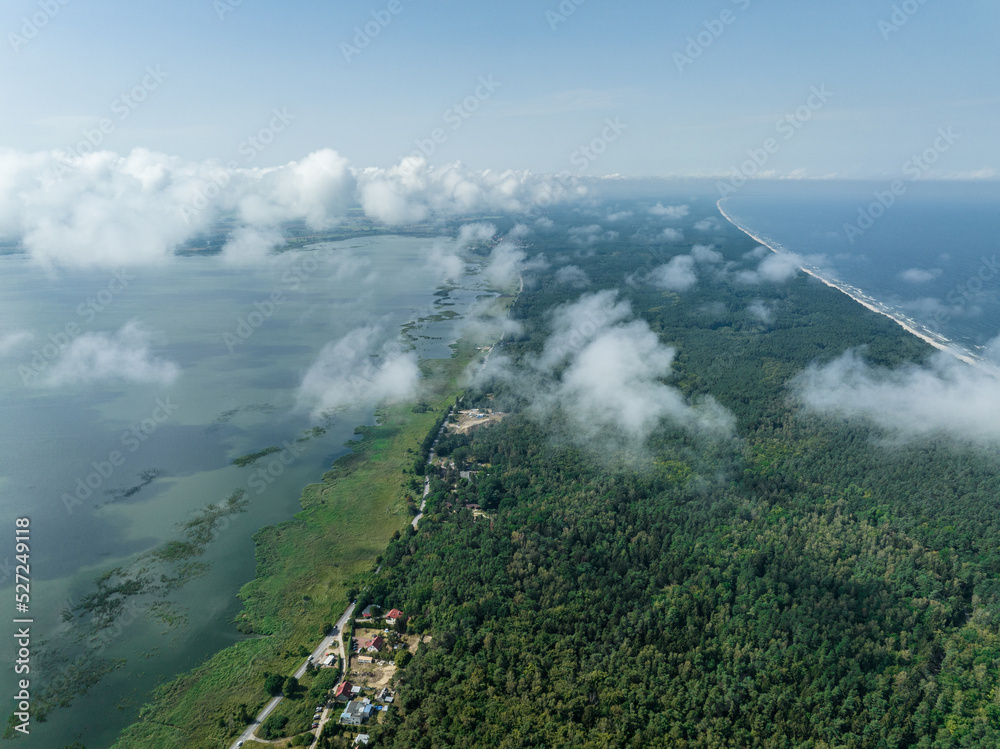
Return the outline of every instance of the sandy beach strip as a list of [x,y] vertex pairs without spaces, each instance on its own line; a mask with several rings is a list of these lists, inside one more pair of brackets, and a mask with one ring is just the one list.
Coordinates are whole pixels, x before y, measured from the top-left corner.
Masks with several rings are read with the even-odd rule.
[[[980,362],[973,356],[950,343],[947,339],[937,338],[915,327],[876,301],[868,299],[842,284],[824,277],[814,269],[808,268],[800,265],[800,270],[826,285],[843,293],[859,304],[872,311],[887,317],[899,325],[908,332],[938,349],[974,366],[979,366]],[[759,235],[726,212],[723,204],[725,197],[717,202],[717,208],[726,220],[755,241],[776,253],[785,251],[775,241]]]

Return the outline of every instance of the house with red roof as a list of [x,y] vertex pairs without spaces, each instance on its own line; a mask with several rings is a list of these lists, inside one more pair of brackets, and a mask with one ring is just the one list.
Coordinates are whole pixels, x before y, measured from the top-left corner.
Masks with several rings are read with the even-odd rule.
[[393,607],[386,615],[385,619],[386,623],[391,625],[395,624],[397,620],[401,619],[403,616],[403,612]]
[[360,648],[369,652],[377,652],[382,648],[385,642],[383,638],[379,634],[361,643]]
[[335,691],[335,699],[339,701],[350,701],[352,697],[352,692],[353,686],[349,681],[345,681],[338,685]]

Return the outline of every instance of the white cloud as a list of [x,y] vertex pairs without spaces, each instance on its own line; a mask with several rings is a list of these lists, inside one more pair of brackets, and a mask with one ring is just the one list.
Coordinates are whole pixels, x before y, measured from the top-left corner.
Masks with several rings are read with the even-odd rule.
[[773,304],[771,305],[764,301],[759,299],[753,301],[747,308],[748,313],[765,325],[770,325],[773,321],[775,309]]
[[687,216],[689,212],[689,205],[664,206],[659,202],[647,210],[652,215],[673,220],[683,218]]
[[555,277],[557,283],[568,285],[579,288],[589,285],[590,279],[582,269],[575,265],[568,265],[561,268],[556,272]]
[[662,382],[670,376],[675,350],[662,344],[645,321],[632,319],[631,305],[619,299],[615,290],[583,295],[577,302],[561,306],[552,313],[550,334],[539,357],[516,370],[505,360],[494,361],[483,376],[505,378],[531,402],[531,412],[545,421],[555,412],[561,413],[569,423],[573,440],[602,452],[610,446],[641,450],[649,436],[666,422],[715,437],[732,434],[733,417],[712,399],[690,404],[677,389]]
[[592,245],[598,241],[604,228],[597,224],[583,226],[570,228],[567,232],[567,237],[576,244],[586,246]]
[[[161,263],[171,258],[177,247],[209,230],[221,211],[236,211],[243,229],[274,230],[279,223],[299,218],[315,229],[332,227],[344,216],[354,191],[354,180],[344,160],[331,150],[318,151],[297,162],[271,169],[226,169],[216,162],[193,163],[140,148],[124,156],[105,151],[72,158],[58,152],[28,154],[7,150],[0,151],[0,235],[20,239],[32,258],[45,265],[110,266]],[[233,256],[243,247],[259,253],[261,238],[275,236],[261,233],[252,241],[244,235],[229,247]]]
[[695,230],[704,232],[717,230],[719,227],[719,223],[717,219],[713,218],[706,218],[695,223],[694,226]]
[[180,368],[173,362],[153,357],[151,347],[153,332],[136,321],[130,321],[113,335],[102,333],[85,333],[74,339],[65,349],[52,368],[41,381],[43,385],[56,386],[105,381],[118,381],[171,385],[180,374]]
[[703,245],[699,244],[693,246],[690,254],[698,262],[711,264],[723,262],[723,255],[714,249],[714,245]]
[[0,335],[0,356],[6,356],[12,353],[25,343],[33,339],[33,334],[27,331],[15,331],[13,332]]
[[660,237],[665,240],[675,242],[683,241],[684,236],[683,232],[680,230],[672,228],[664,228]]
[[934,280],[940,276],[943,271],[938,268],[928,270],[916,268],[911,268],[901,272],[899,276],[901,279],[910,283],[919,284],[927,283]]
[[[946,353],[937,353],[926,366],[908,365],[895,370],[871,367],[853,350],[826,365],[809,367],[793,381],[793,391],[806,409],[813,412],[850,419],[868,418],[902,440],[933,434],[948,435],[958,440],[989,444],[1000,444],[1000,383],[995,372],[969,365]],[[999,341],[995,340],[990,347],[995,350]]]
[[615,222],[629,218],[633,215],[633,212],[626,210],[627,211],[622,211],[610,213],[606,218],[606,220],[611,222]]
[[477,244],[488,242],[497,234],[497,228],[494,224],[485,222],[476,222],[463,225],[460,229],[457,241],[458,245],[463,248]]
[[423,221],[435,216],[453,216],[488,210],[502,210],[517,213],[536,206],[545,206],[587,194],[585,189],[574,181],[567,184],[552,177],[514,171],[469,171],[460,163],[439,167],[430,166],[422,156],[409,156],[390,169],[368,168],[356,171],[360,201],[367,215],[388,224],[405,224]]
[[533,233],[532,228],[522,223],[516,223],[507,234],[508,237],[519,241],[525,239]]
[[741,271],[736,274],[736,279],[744,283],[753,284],[758,284],[766,282],[775,283],[781,283],[790,279],[798,274],[803,261],[797,254],[785,252],[777,253],[772,252],[763,259],[754,271]]
[[681,255],[673,258],[667,263],[660,266],[651,271],[647,280],[660,288],[676,291],[685,291],[694,286],[698,279],[695,267],[695,259],[689,255]]
[[250,226],[238,227],[232,232],[223,248],[223,257],[230,264],[258,263],[268,256],[275,247],[284,244],[284,238],[279,230],[271,228],[260,229]]
[[455,281],[466,272],[466,263],[462,258],[451,252],[443,245],[436,242],[426,253],[426,262],[440,280],[445,281]]
[[377,327],[367,326],[353,331],[337,341],[326,344],[303,378],[297,396],[298,407],[308,409],[315,418],[328,411],[347,406],[385,401],[397,402],[415,397],[420,379],[416,355],[411,352],[403,352],[385,340],[384,332]]
[[282,166],[265,169],[223,165],[216,161],[192,162],[139,148],[124,156],[106,151],[73,158],[59,151],[31,153],[0,149],[0,238],[20,240],[29,254],[42,265],[117,267],[170,261],[178,247],[214,229],[221,214],[233,212],[238,218],[225,252],[231,261],[254,260],[284,242],[279,230],[288,221],[304,221],[311,230],[326,230],[344,220],[353,201],[360,201],[369,218],[393,224],[409,224],[485,210],[519,212],[581,197],[588,191],[577,182],[523,172],[470,171],[458,164],[437,168],[411,156],[390,169],[351,169],[345,158],[327,148]]
[[490,255],[490,260],[484,272],[487,281],[493,285],[501,287],[508,286],[518,279],[520,266],[526,258],[526,254],[518,243],[505,239],[495,246]]

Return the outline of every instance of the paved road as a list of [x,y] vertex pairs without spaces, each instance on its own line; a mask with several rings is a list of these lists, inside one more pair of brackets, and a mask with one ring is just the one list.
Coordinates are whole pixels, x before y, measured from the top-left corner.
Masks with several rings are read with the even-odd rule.
[[[312,653],[313,661],[318,664],[326,650],[335,643],[340,656],[340,668],[343,668],[346,661],[341,635],[344,627],[352,616],[355,606],[353,601],[344,612],[336,624],[336,634],[326,636]],[[255,719],[233,743],[229,749],[236,749],[241,743],[252,739],[257,740],[254,734],[256,730],[260,725],[274,710],[284,697],[279,695],[268,702]],[[310,661],[308,657],[293,675],[298,679],[303,676]]]
[[[430,481],[429,477],[425,477],[425,481],[421,504],[418,513],[410,523],[415,530],[423,516],[426,503],[426,499],[430,491]],[[454,408],[451,408],[435,439],[429,452],[427,464],[432,465],[435,455],[434,450],[439,440],[446,430],[446,424],[452,415]]]

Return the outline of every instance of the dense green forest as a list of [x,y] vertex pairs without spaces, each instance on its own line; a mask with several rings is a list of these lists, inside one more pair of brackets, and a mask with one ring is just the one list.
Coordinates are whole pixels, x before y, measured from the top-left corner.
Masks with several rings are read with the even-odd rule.
[[[401,673],[398,706],[369,731],[379,747],[528,747],[815,748],[1000,746],[1000,553],[1000,482],[997,453],[930,437],[904,443],[887,441],[872,425],[803,414],[790,394],[789,381],[806,366],[862,345],[870,362],[889,366],[926,359],[932,350],[891,322],[803,274],[783,284],[738,284],[731,273],[704,274],[696,286],[679,294],[642,283],[641,275],[688,247],[657,251],[646,241],[595,242],[571,258],[590,280],[585,290],[558,281],[559,262],[534,274],[510,314],[524,329],[499,349],[516,363],[539,355],[556,306],[598,289],[616,289],[663,342],[678,351],[669,380],[691,401],[710,395],[736,416],[735,436],[711,440],[667,423],[651,437],[648,451],[625,461],[574,441],[561,416],[539,420],[520,391],[503,380],[481,382],[465,394],[465,403],[509,412],[504,422],[443,441],[440,448],[473,473],[471,480],[434,476],[426,518],[390,543],[363,599],[404,609],[410,628],[433,636]],[[755,243],[727,226],[714,241],[728,264],[741,264]],[[555,256],[566,247],[541,238],[531,250]],[[748,309],[760,299],[774,312],[766,325]],[[485,515],[457,508],[478,503]]]

